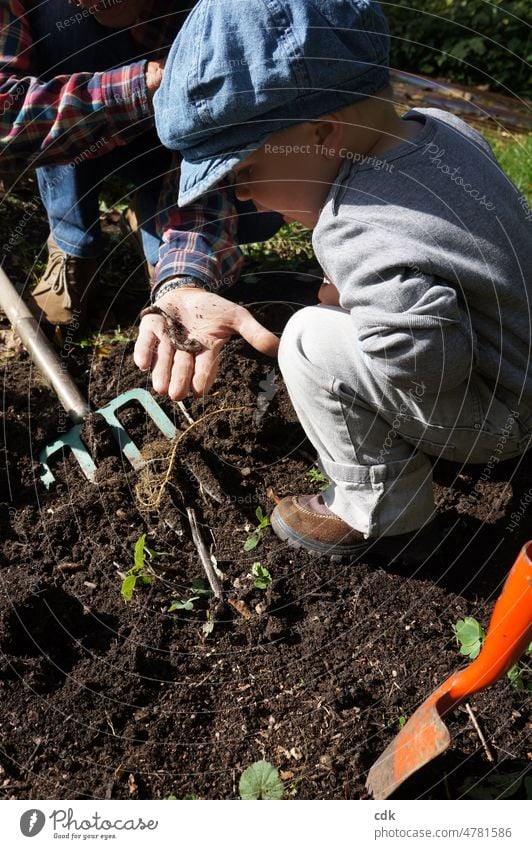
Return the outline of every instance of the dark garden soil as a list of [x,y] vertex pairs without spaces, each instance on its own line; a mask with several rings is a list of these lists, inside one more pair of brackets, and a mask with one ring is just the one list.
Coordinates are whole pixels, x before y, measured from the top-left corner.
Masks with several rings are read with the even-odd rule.
[[[441,526],[433,542],[443,553],[415,573],[384,563],[331,564],[327,559],[288,549],[268,528],[255,551],[244,551],[259,506],[269,515],[275,497],[316,488],[306,473],[314,460],[274,364],[239,339],[224,349],[218,381],[209,399],[185,402],[196,424],[191,429],[177,406],[165,400],[160,403],[182,433],[158,510],[149,505],[169,467],[171,449],[138,406],[123,412],[122,421],[150,462],[142,474],[124,464],[108,431],[93,416],[84,432],[99,465],[97,485],[86,482],[72,457],[55,466],[57,483],[48,493],[39,481],[38,453],[55,436],[62,419],[58,402],[22,352],[1,364],[0,532],[2,536],[0,646],[0,796],[7,799],[132,798],[237,798],[240,773],[253,762],[264,758],[280,769],[288,799],[364,798],[366,772],[418,704],[462,662],[451,626],[459,617],[475,616],[485,628],[502,582],[531,528],[522,500],[531,487],[531,457],[496,465],[479,498],[472,493],[482,468],[439,463],[434,469]],[[399,789],[399,798],[460,798],[467,792],[526,794],[521,778],[528,767],[528,694],[505,679],[470,701],[495,761],[491,764],[463,707],[447,719],[453,747]],[[132,363],[134,328],[121,329],[128,340],[73,351],[66,361],[96,409],[127,389],[149,384]],[[277,333],[300,304],[312,302],[317,282],[272,274],[245,281],[234,296],[246,299],[255,315]],[[224,605],[202,595],[191,610],[167,611],[172,601],[194,596],[191,583],[205,578],[184,508],[193,506],[223,575]],[[120,595],[123,574],[133,566],[135,544],[144,533],[150,549],[167,554],[154,558],[152,583],[135,590],[129,603]],[[249,569],[258,560],[274,579],[266,590],[255,588]],[[515,528],[507,529],[513,512],[523,516]]]

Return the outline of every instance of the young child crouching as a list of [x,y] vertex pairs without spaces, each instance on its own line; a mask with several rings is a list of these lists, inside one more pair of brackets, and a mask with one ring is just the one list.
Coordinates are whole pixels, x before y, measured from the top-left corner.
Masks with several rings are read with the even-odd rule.
[[[531,233],[516,189],[497,164],[488,144],[459,118],[437,109],[414,109],[401,118],[395,113],[388,77],[388,34],[380,7],[374,2],[299,0],[222,0],[197,4],[172,49],[155,111],[162,141],[183,154],[179,204],[187,205],[224,180],[238,197],[313,229],[313,247],[325,274],[319,305],[303,309],[291,318],[280,341],[280,366],[296,412],[331,484],[321,495],[284,497],[272,514],[272,528],[287,543],[323,553],[355,557],[370,552],[388,557],[423,549],[435,514],[431,457],[485,465],[522,454],[532,442],[532,379],[530,371]],[[180,68],[190,66],[194,57],[195,73],[183,76]]]

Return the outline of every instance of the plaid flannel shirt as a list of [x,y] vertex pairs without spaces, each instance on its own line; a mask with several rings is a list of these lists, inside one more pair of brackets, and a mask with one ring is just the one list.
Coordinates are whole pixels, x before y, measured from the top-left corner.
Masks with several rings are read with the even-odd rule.
[[[133,40],[139,45],[139,61],[101,73],[80,72],[72,75],[59,75],[47,81],[39,80],[33,40],[27,13],[33,4],[29,0],[0,0],[0,155],[2,169],[19,171],[32,167],[70,162],[83,150],[84,159],[104,154],[121,145],[125,145],[153,126],[153,111],[148,99],[145,81],[146,61],[166,55],[183,19],[178,14],[191,7],[192,0],[169,14],[167,0],[145,0],[140,20],[132,29]],[[154,285],[176,276],[192,276],[215,290],[226,288],[238,277],[243,260],[242,253],[236,245],[236,214],[232,197],[227,191],[212,192],[206,201],[181,210],[177,205],[177,188],[179,177],[179,164],[176,158],[175,167],[166,180],[158,217],[158,226],[163,240]],[[81,10],[72,7],[73,16]]]

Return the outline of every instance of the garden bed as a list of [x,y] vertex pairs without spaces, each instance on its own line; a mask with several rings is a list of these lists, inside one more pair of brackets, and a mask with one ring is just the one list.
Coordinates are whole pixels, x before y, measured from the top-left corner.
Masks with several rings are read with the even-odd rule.
[[[38,480],[38,451],[54,439],[61,418],[57,401],[22,352],[5,363],[2,372],[2,451],[0,455],[1,610],[0,627],[0,795],[4,798],[238,798],[238,778],[248,765],[263,758],[279,768],[287,799],[364,798],[367,770],[420,702],[462,662],[451,626],[460,618],[473,615],[485,628],[505,575],[526,538],[527,518],[508,528],[531,484],[531,457],[497,465],[477,496],[473,490],[483,469],[441,463],[434,469],[440,517],[443,568],[437,559],[415,574],[383,563],[336,564],[287,547],[266,527],[255,549],[244,550],[257,522],[256,509],[270,514],[276,496],[317,489],[308,472],[314,457],[294,414],[274,361],[260,356],[241,340],[233,340],[223,351],[219,377],[208,400],[187,400],[187,410],[197,424],[191,428],[175,404],[160,402],[182,433],[167,485],[155,504],[171,450],[139,407],[124,412],[122,421],[149,458],[150,479],[125,467],[114,442],[100,425],[87,426],[89,442],[100,466],[96,485],[86,482],[73,458],[56,466],[57,484],[48,493]],[[468,792],[525,794],[521,779],[527,767],[527,693],[505,680],[469,700],[495,759],[491,764],[463,708],[448,718],[453,748],[403,786],[397,797],[459,798]],[[124,328],[114,342],[74,350],[67,362],[96,409],[130,387],[149,385],[132,363],[133,329]],[[252,303],[253,314],[278,333],[296,308],[313,300],[317,282],[270,273],[248,282],[234,295]],[[200,592],[191,609],[168,610],[173,600],[188,602],[205,576],[192,538],[185,507],[193,507],[223,576],[224,605]],[[133,567],[135,547],[143,534],[154,556],[150,583],[138,584],[127,603],[120,592],[125,573]],[[273,578],[264,590],[249,574],[257,561]]]

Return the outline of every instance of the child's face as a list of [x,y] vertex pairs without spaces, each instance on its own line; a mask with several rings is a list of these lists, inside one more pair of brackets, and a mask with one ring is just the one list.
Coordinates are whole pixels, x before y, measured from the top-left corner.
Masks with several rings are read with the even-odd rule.
[[327,197],[339,167],[334,155],[327,155],[328,148],[320,142],[319,122],[303,124],[271,135],[265,144],[235,167],[233,174],[236,197],[241,201],[252,200],[259,211],[274,211],[280,213],[287,222],[297,221],[308,227],[314,227]]

